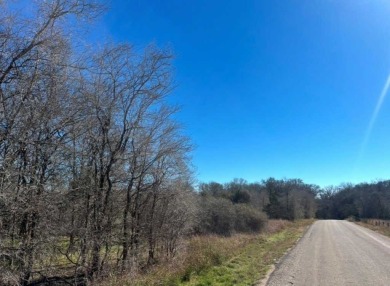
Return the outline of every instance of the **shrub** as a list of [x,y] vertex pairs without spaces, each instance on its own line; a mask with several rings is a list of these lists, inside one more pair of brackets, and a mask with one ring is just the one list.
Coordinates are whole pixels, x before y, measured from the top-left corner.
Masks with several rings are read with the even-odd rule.
[[258,232],[264,229],[267,221],[267,218],[265,214],[248,205],[242,204],[236,204],[235,207],[235,223],[234,227],[236,232]]
[[224,198],[206,197],[202,199],[201,203],[200,216],[199,229],[201,233],[209,234],[211,233],[220,235],[229,236],[234,230],[235,213],[233,204],[227,199]]

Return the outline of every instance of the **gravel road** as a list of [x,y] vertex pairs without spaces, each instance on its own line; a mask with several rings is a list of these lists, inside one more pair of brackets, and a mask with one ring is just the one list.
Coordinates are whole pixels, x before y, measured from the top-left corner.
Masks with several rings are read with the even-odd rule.
[[377,286],[382,285],[390,286],[390,238],[381,235],[368,229],[359,226],[353,223],[345,221],[326,220],[315,222],[308,230],[295,247],[276,267],[267,284],[280,286],[287,285],[305,285],[309,286],[322,285],[336,286],[337,285],[373,285]]

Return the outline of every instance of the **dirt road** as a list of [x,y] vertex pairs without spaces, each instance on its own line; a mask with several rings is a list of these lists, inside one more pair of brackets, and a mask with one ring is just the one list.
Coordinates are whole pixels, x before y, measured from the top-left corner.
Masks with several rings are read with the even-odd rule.
[[336,286],[337,285],[373,285],[377,286],[382,285],[390,286],[390,239],[367,229],[350,222],[344,221],[326,220],[328,221],[318,221],[313,224],[292,251],[276,266],[276,270],[272,274],[267,285],[275,285],[279,286],[288,285],[305,285],[309,286],[322,285]]

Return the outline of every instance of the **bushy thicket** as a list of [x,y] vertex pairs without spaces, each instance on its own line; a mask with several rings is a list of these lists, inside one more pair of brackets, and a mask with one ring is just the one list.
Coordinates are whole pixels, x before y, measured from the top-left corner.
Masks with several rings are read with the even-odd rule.
[[239,203],[235,204],[226,198],[209,196],[202,196],[200,199],[199,206],[200,216],[199,223],[197,230],[199,233],[206,234],[230,235],[239,232],[243,233],[258,232],[263,228],[267,220],[266,215],[260,211],[249,205],[244,203]]
[[267,216],[274,219],[287,219],[291,220],[305,218],[310,218],[314,217],[316,209],[315,197],[319,189],[317,186],[305,184],[300,180],[276,180],[271,178],[258,183],[249,183],[242,179],[237,179],[225,184],[221,184],[216,182],[204,183],[200,185],[200,196],[199,203],[201,211],[200,222],[197,231],[201,233],[212,233],[224,235],[229,235],[236,232],[256,232],[261,230],[264,226],[267,220]]

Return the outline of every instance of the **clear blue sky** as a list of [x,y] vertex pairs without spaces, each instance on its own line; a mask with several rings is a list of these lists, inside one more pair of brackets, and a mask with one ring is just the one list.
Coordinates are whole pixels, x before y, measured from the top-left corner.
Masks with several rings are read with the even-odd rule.
[[127,1],[113,0],[109,11],[98,26],[103,37],[110,36],[116,41],[129,41],[139,48],[153,41],[161,47],[170,46],[175,51],[175,79],[178,85],[171,98],[172,102],[182,105],[182,110],[177,117],[196,146],[193,157],[197,178],[201,181],[213,181],[225,182],[237,177],[257,181],[272,176],[278,178],[300,178],[307,182],[323,186],[345,182],[358,182],[390,178],[390,98],[385,98],[379,112],[366,145],[362,151],[362,145],[381,92],[390,73],[390,1],[348,0],[280,0],[258,1],[195,0]]

